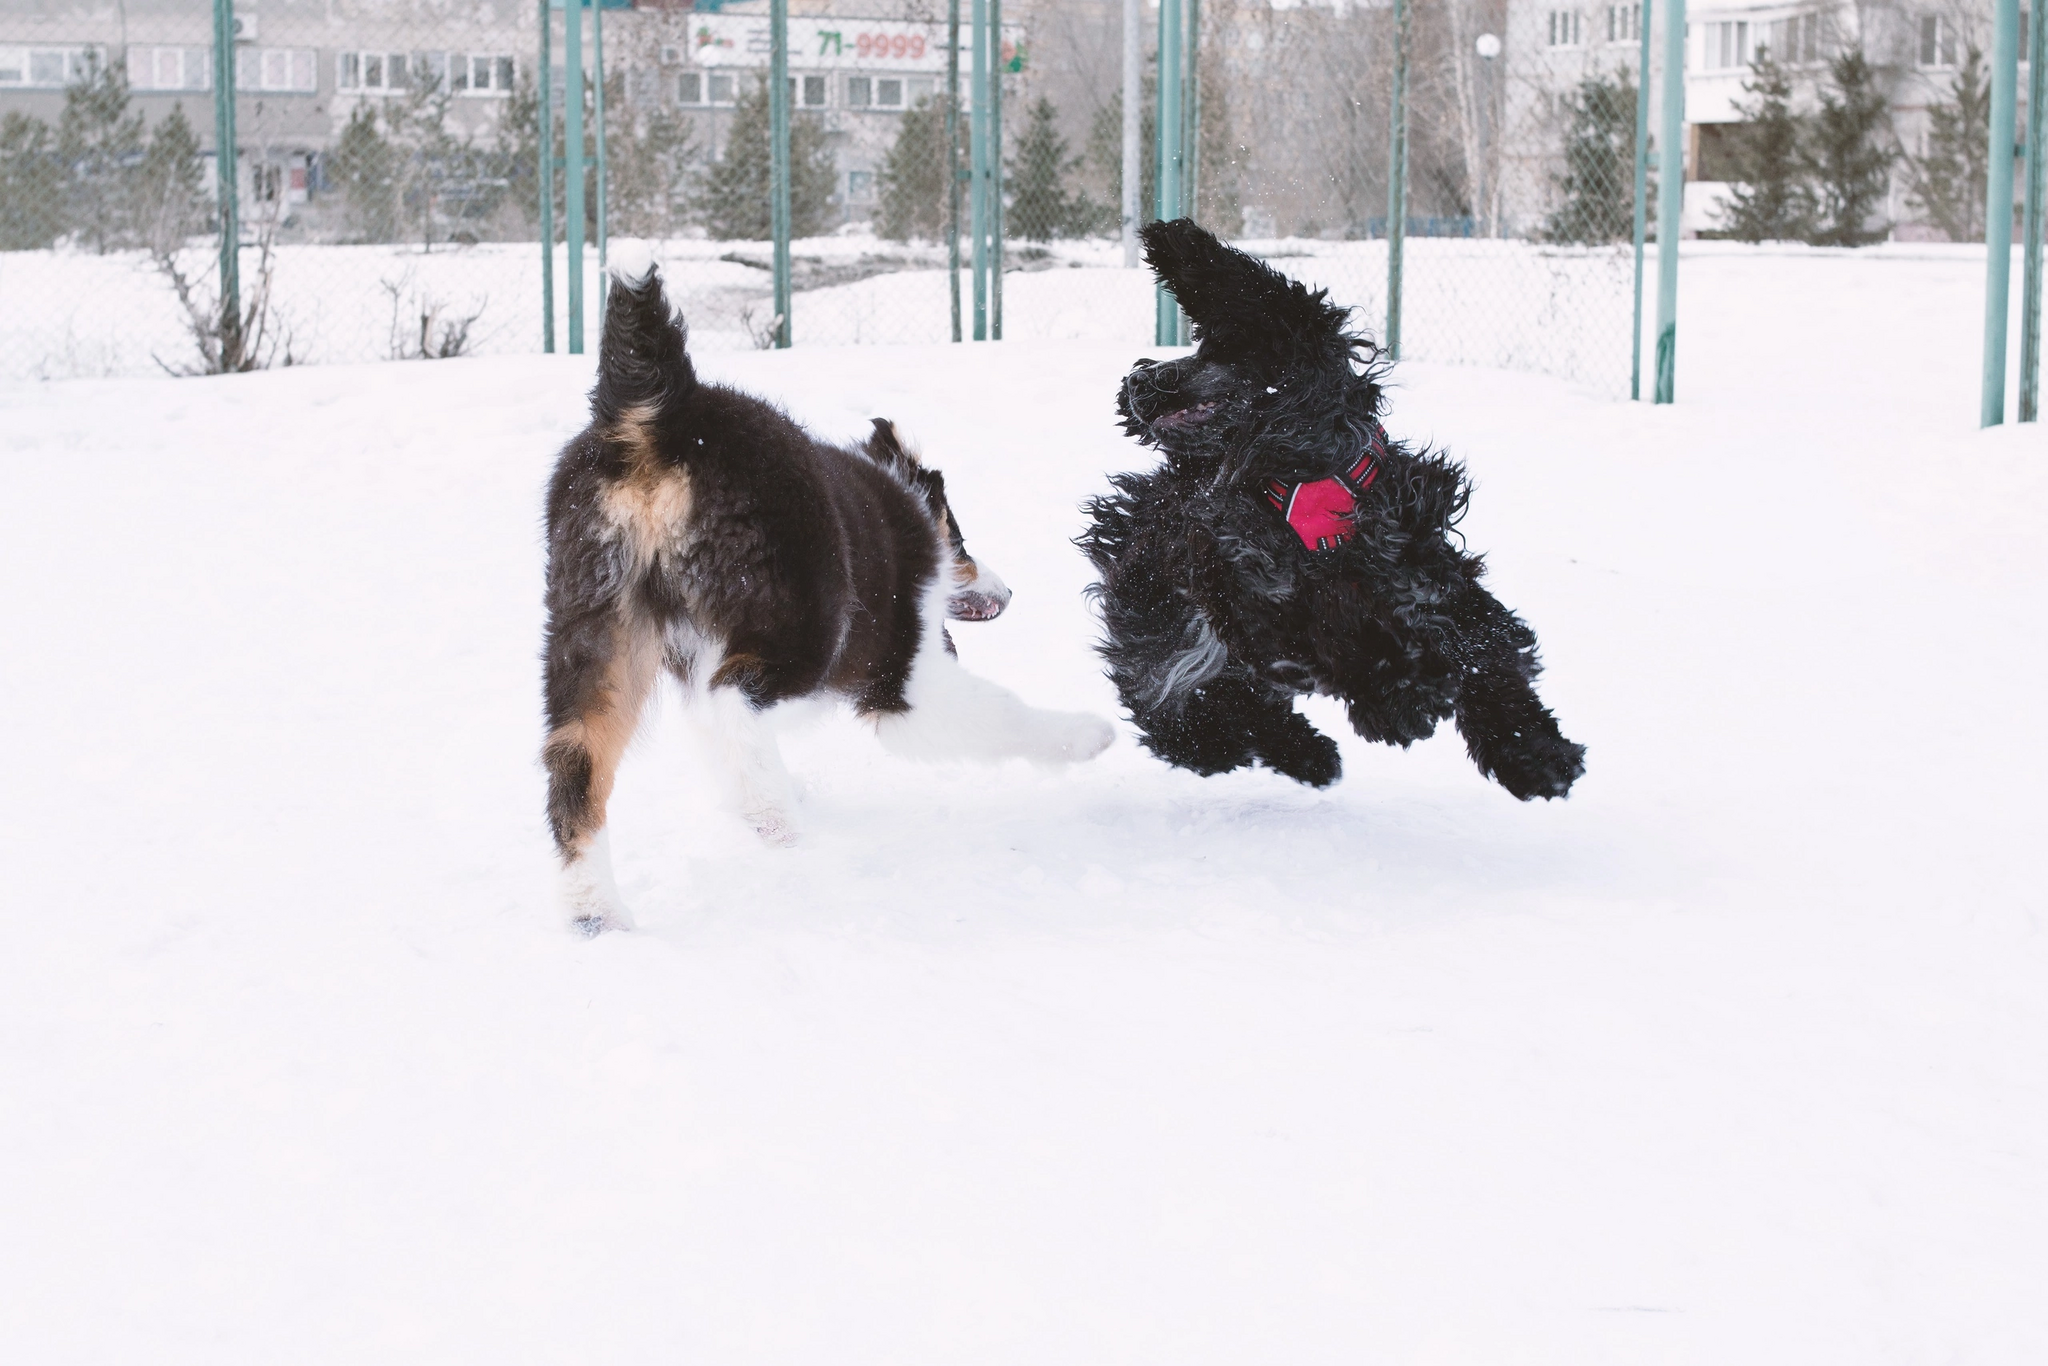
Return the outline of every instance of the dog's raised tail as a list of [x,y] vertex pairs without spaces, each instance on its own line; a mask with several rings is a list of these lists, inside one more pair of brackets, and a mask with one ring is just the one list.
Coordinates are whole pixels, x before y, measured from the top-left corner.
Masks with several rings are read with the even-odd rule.
[[614,426],[630,416],[641,422],[666,416],[698,386],[686,349],[686,330],[667,300],[659,272],[644,247],[636,250],[621,244],[613,253],[596,385],[592,394],[593,417],[601,426]]

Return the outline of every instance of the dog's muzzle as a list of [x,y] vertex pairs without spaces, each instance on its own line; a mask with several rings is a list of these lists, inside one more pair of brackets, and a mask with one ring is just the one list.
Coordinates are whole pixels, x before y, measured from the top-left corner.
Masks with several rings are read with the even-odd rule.
[[1008,606],[1013,593],[999,577],[977,565],[974,576],[969,582],[955,589],[947,601],[947,615],[953,619],[967,621],[987,621],[999,616]]

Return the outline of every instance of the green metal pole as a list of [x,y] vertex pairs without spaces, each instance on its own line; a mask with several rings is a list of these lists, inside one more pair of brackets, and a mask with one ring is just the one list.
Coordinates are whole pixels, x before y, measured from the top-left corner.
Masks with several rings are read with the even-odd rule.
[[1633,229],[1633,250],[1634,254],[1630,397],[1632,401],[1640,400],[1645,246],[1647,238],[1652,0],[1642,0],[1639,22],[1640,42],[1635,142]]
[[2012,182],[2018,54],[2017,49],[2018,0],[1995,0],[1988,138],[1986,245],[1987,249],[1986,301],[1980,424],[1986,427],[2004,422],[2013,194]]
[[[1181,28],[1182,11],[1181,0],[1160,0],[1156,121],[1158,145],[1157,214],[1163,221],[1181,216],[1183,159],[1181,143],[1183,42]],[[1156,290],[1155,343],[1162,346],[1178,345],[1180,337],[1178,301],[1162,286]]]
[[1659,231],[1657,343],[1654,402],[1666,405],[1675,401],[1676,308],[1680,234],[1684,192],[1684,126],[1685,58],[1687,29],[1685,0],[1671,0],[1667,14],[1662,71],[1663,82],[1662,123],[1658,153]]
[[787,0],[771,0],[771,69],[770,73],[771,159],[771,224],[775,317],[774,347],[787,348],[791,343],[791,273],[790,98],[788,64]]
[[592,10],[595,128],[594,132],[596,209],[595,216],[596,247],[598,260],[599,285],[596,311],[598,327],[602,331],[607,292],[604,276],[607,259],[608,217],[607,199],[606,112],[605,73],[603,51],[603,8],[601,0],[585,0]]
[[1409,23],[1408,0],[1394,0],[1393,68],[1390,125],[1386,349],[1390,359],[1400,359],[1403,262],[1405,235],[1406,182],[1408,159],[1406,105]]
[[553,206],[555,159],[552,96],[551,17],[550,0],[538,0],[539,18],[539,76],[537,120],[538,130],[540,232],[542,249],[541,275],[543,299],[543,347],[546,354],[555,352],[554,284],[553,265],[554,225]]
[[240,364],[242,344],[242,320],[239,295],[239,198],[236,117],[236,76],[232,0],[214,0],[214,12],[215,132],[218,205],[220,220],[219,265],[220,354],[224,363]]
[[583,0],[567,0],[564,10],[565,20],[565,214],[567,289],[567,350],[570,355],[584,353],[584,281],[583,258],[586,224],[586,196],[584,150],[584,77],[582,59]]
[[1003,271],[1005,251],[1005,229],[1002,115],[1004,67],[1000,0],[989,0],[991,57],[990,98],[990,221],[991,227],[990,308],[990,335],[993,340],[1002,340],[1003,308]]
[[988,338],[988,146],[988,0],[973,0],[972,13],[970,140],[972,173],[970,189],[970,228],[972,259],[973,340],[982,341]]
[[956,344],[963,340],[960,271],[961,168],[959,150],[960,81],[959,58],[960,30],[960,0],[949,0],[946,132],[948,195],[948,216],[947,220],[951,339]]
[[2029,93],[2026,128],[2026,181],[2023,250],[2023,295],[2019,422],[2038,421],[2041,324],[2044,193],[2048,193],[2048,161],[2043,150],[2044,112],[2048,112],[2048,24],[2029,25]]
[[[1199,72],[1200,0],[1186,0],[1183,51],[1183,110],[1181,144],[1183,168],[1181,202],[1183,215],[1192,218],[1197,216],[1199,160],[1200,92]],[[1192,341],[1190,321],[1185,313],[1177,309],[1177,342],[1188,346]]]

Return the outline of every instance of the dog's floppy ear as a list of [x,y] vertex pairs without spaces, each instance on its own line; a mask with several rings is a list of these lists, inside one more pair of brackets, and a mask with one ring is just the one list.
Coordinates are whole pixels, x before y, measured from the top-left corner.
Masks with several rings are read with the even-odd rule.
[[1276,336],[1315,346],[1347,345],[1347,310],[1328,303],[1326,291],[1311,291],[1248,254],[1228,246],[1188,218],[1149,223],[1141,231],[1148,264],[1189,317],[1198,338],[1232,350],[1238,345],[1269,345]]
[[867,444],[870,456],[884,463],[918,465],[917,457],[903,442],[893,422],[885,418],[876,418],[872,420],[873,431],[868,440]]

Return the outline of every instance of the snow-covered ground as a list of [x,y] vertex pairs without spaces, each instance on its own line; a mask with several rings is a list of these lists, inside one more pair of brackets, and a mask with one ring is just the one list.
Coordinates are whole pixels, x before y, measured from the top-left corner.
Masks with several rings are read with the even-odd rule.
[[[681,727],[662,727],[627,761],[613,843],[641,930],[583,942],[552,911],[537,748],[538,496],[554,447],[580,424],[588,361],[539,357],[0,387],[0,696],[7,722],[0,842],[10,941],[0,968],[0,1359],[25,1362],[1502,1363],[2036,1363],[2048,1357],[2048,903],[2040,850],[2048,443],[2036,429],[1972,430],[1977,264],[1707,251],[1687,276],[1677,407],[1626,406],[1534,376],[1409,365],[1390,425],[1465,456],[1480,488],[1466,531],[1546,645],[1546,697],[1591,755],[1569,802],[1521,806],[1475,776],[1450,732],[1407,753],[1347,741],[1345,781],[1319,794],[1258,771],[1205,780],[1159,766],[1128,740],[1072,774],[905,766],[842,717],[786,742],[808,793],[802,846],[768,850],[700,793]],[[882,413],[913,426],[944,469],[972,546],[1018,590],[1004,619],[955,632],[967,663],[1045,705],[1114,708],[1091,651],[1076,503],[1141,455],[1113,431],[1110,397],[1136,345],[1013,343],[707,354],[704,365],[841,434]]]

